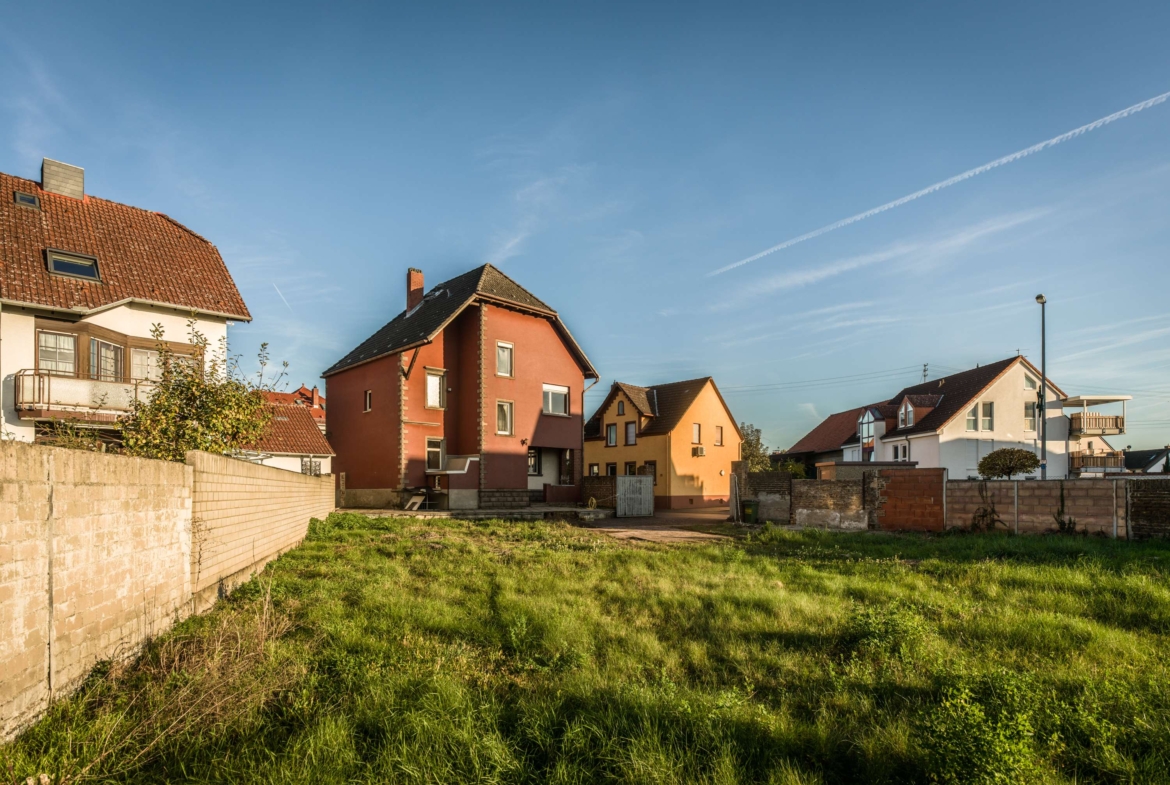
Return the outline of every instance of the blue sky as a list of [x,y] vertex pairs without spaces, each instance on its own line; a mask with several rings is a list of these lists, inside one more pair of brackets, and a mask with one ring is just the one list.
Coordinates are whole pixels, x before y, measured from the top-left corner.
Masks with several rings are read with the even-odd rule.
[[1170,90],[1169,3],[986,3],[816,4],[592,4],[574,10],[543,3],[249,7],[245,4],[7,4],[0,33],[0,170],[36,178],[43,155],[86,167],[89,193],[168,213],[218,244],[255,318],[231,330],[234,351],[251,354],[262,340],[290,364],[291,384],[319,382],[318,373],[402,309],[405,268],[419,265],[430,285],[490,260],[560,311],[604,377],[589,398],[595,405],[611,379],[646,384],[711,374],[739,418],[762,426],[769,446],[787,447],[826,414],[890,396],[929,366],[932,377],[1021,353],[1039,362],[1038,291],[1049,296],[1049,375],[1069,393],[1131,392],[1130,433],[1120,441],[1142,448],[1170,443],[1170,102],[884,213],[712,277],[707,274],[790,238],[871,208]]

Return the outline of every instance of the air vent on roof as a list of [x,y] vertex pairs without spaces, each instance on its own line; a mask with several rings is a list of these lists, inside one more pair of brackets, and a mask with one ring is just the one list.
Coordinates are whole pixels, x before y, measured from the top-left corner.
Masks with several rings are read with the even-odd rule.
[[40,203],[39,198],[35,195],[17,191],[13,193],[16,204],[40,210]]
[[48,249],[46,252],[48,271],[56,275],[78,278],[91,281],[100,281],[97,258]]

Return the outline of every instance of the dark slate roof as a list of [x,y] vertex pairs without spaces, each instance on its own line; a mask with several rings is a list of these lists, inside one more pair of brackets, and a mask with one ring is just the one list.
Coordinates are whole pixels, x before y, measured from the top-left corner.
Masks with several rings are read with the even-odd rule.
[[830,415],[788,450],[787,454],[796,454],[830,452],[841,449],[844,444],[852,440],[856,435],[858,426],[857,421],[866,407],[860,407]]
[[901,437],[918,433],[937,431],[958,414],[966,410],[970,404],[982,391],[1020,358],[1015,357],[981,366],[973,369],[905,388],[891,399],[889,403],[896,403],[908,396],[941,396],[931,411],[912,426],[895,429],[887,433],[883,438]]
[[942,397],[941,395],[936,395],[913,394],[906,396],[912,406],[918,408],[932,408],[938,405]]
[[677,426],[689,407],[709,381],[722,401],[712,377],[703,377],[696,379],[644,387],[618,382],[614,382],[608,395],[585,425],[585,438],[601,438],[601,414],[606,410],[619,390],[625,393],[638,410],[651,418],[645,427],[639,431],[639,436],[649,436],[669,433]]
[[402,312],[324,372],[326,376],[358,364],[428,342],[453,318],[475,299],[498,300],[542,312],[550,317],[588,372],[586,376],[596,377],[591,365],[554,310],[492,265],[486,264],[433,287],[424,297],[422,302],[412,310]]
[[1170,446],[1161,449],[1145,450],[1130,450],[1125,452],[1125,470],[1138,472],[1143,471],[1159,472],[1170,453]]

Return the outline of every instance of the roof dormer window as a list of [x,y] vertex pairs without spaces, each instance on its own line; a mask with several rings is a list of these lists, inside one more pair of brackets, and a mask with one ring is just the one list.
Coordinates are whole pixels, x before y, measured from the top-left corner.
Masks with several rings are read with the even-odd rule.
[[14,200],[16,204],[34,209],[40,210],[41,207],[39,197],[33,194],[18,191],[14,191]]
[[98,266],[98,260],[92,257],[58,251],[51,249],[47,251],[48,271],[52,274],[92,281],[101,281]]
[[914,410],[909,401],[905,401],[902,406],[899,412],[899,427],[909,427],[914,425]]

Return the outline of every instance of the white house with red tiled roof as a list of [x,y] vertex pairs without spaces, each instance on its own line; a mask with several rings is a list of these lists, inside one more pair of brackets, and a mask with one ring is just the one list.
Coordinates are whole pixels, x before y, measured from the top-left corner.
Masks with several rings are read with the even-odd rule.
[[[1039,411],[1040,371],[1023,357],[1014,357],[903,389],[888,400],[831,416],[792,448],[796,458],[826,454],[839,448],[845,462],[912,461],[920,468],[946,468],[952,480],[978,476],[979,459],[997,448],[1012,447],[1042,453]],[[1047,386],[1047,478],[1052,479],[1124,469],[1124,457],[1110,446],[1105,437],[1125,432],[1124,403],[1130,396],[1069,397],[1049,379]],[[1120,415],[1089,412],[1088,407],[1110,404],[1121,405]],[[842,442],[847,418],[853,420],[854,428]]]
[[190,354],[189,322],[217,348],[232,321],[250,321],[250,314],[219,252],[210,242],[163,214],[86,195],[83,169],[45,158],[40,182],[0,173],[0,432],[4,437],[33,442],[38,425],[65,419],[96,427],[115,422],[136,399],[148,394],[157,370],[157,342],[151,335],[153,325],[160,324],[173,351]]
[[298,405],[272,404],[272,416],[259,443],[247,450],[243,457],[253,462],[282,469],[316,476],[331,474],[334,452],[316,422],[311,409]]

